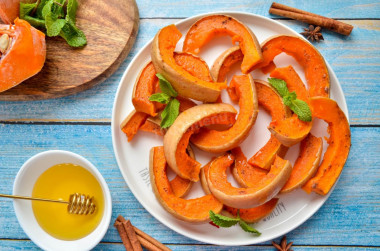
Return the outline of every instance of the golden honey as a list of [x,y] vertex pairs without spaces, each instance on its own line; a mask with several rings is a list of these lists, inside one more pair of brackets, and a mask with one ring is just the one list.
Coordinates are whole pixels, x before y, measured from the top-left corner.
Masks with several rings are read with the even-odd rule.
[[70,194],[78,193],[93,196],[96,207],[96,211],[90,215],[83,215],[69,214],[67,211],[67,204],[55,203],[49,202],[33,201],[32,206],[35,217],[42,229],[55,238],[65,240],[75,240],[86,236],[92,232],[98,225],[102,218],[104,210],[104,198],[101,186],[95,177],[91,173],[81,166],[68,163],[64,163],[53,166],[45,171],[37,180],[33,189],[32,196],[36,197],[60,200],[68,201]]

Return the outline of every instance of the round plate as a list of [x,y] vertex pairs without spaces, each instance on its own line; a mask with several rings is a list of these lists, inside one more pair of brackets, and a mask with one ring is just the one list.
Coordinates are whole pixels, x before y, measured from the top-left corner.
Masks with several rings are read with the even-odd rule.
[[[306,194],[303,190],[299,189],[291,193],[279,196],[279,202],[271,214],[254,225],[262,234],[258,237],[254,237],[250,234],[242,231],[237,225],[226,229],[221,228],[217,229],[208,223],[201,224],[193,224],[179,220],[164,210],[156,198],[151,188],[149,176],[149,152],[151,147],[163,144],[162,137],[140,131],[132,141],[128,142],[126,137],[119,127],[122,121],[134,108],[131,101],[133,87],[135,80],[144,64],[150,60],[151,40],[135,57],[126,70],[119,86],[115,99],[112,118],[112,133],[113,145],[117,161],[122,174],[130,189],[141,204],[158,220],[175,231],[190,238],[207,243],[221,245],[248,245],[263,242],[285,234],[303,223],[321,207],[328,197],[315,194]],[[245,24],[255,33],[260,43],[272,35],[285,34],[300,36],[298,33],[276,21],[261,16],[238,12],[222,12],[222,14],[231,15]],[[270,116],[260,109],[256,123],[249,136],[241,145],[246,156],[250,157],[268,141],[270,134],[266,128],[271,120]],[[211,66],[218,55],[231,46],[231,41],[229,37],[216,38],[203,48],[200,56]],[[343,92],[337,78],[328,64],[331,81],[331,98],[335,99],[348,118],[347,108]],[[283,67],[291,64],[305,83],[304,73],[301,66],[292,58],[284,54],[282,54],[275,58],[275,62],[278,67]],[[190,26],[197,20],[208,13],[183,20],[175,24],[184,36]],[[312,130],[313,134],[317,136],[328,136],[326,130],[326,123],[316,120]],[[203,192],[199,184],[195,184],[191,192],[186,198],[194,198],[202,196]],[[207,163],[211,155],[198,151],[194,148],[197,160],[203,164]],[[285,158],[294,162],[298,154],[298,144],[290,149]],[[251,74],[256,78],[265,80],[268,76],[263,74],[259,71],[255,71]],[[177,44],[177,50],[181,51],[183,39]],[[221,97],[227,101],[229,96],[224,92]],[[324,142],[324,148],[328,145]],[[236,73],[240,74],[236,68]]]

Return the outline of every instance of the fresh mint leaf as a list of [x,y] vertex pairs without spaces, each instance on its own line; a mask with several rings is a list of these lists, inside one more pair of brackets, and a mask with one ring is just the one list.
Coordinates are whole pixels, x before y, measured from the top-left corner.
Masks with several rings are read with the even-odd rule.
[[273,88],[275,88],[280,95],[282,97],[283,97],[289,94],[289,90],[288,90],[286,82],[283,80],[275,78],[268,78],[268,81]]
[[283,101],[285,105],[290,106],[292,101],[296,99],[297,97],[296,93],[294,91],[290,93],[289,93],[283,97]]
[[167,104],[170,100],[172,98],[168,95],[164,93],[154,93],[156,94],[152,94],[149,98],[150,101],[153,101],[158,102],[163,104]]
[[37,3],[33,3],[27,4],[29,3],[24,3],[20,2],[20,5],[19,16],[22,20],[23,19],[30,14],[37,5]]
[[67,11],[66,20],[71,20],[75,25],[76,21],[76,14],[78,6],[78,4],[77,0],[68,0],[67,9]]
[[63,27],[66,23],[66,20],[64,19],[59,19],[55,14],[51,13],[48,13],[45,18],[45,22],[47,34],[49,37],[58,36],[60,33]]
[[45,20],[47,14],[51,13],[53,4],[54,1],[52,0],[48,0],[45,4],[41,11],[42,20],[43,19]]
[[67,21],[65,25],[62,28],[61,33],[60,31],[60,36],[64,38],[70,46],[75,47],[79,47],[83,46],[87,44],[87,40],[85,34],[79,29],[70,21]]
[[44,19],[42,13],[42,11],[45,6],[50,0],[40,0],[40,3],[38,5],[35,14],[36,12],[36,17],[39,19]]
[[178,116],[179,112],[179,108],[180,104],[178,100],[176,99],[171,99],[168,103],[165,108],[161,114],[161,119],[162,117],[161,125],[160,123],[161,128],[166,128],[170,127]]
[[308,122],[312,121],[312,113],[308,105],[305,101],[297,99],[296,99],[292,101],[290,106],[289,107],[294,113],[298,115],[299,119],[303,121]]
[[244,221],[240,220],[239,223],[240,227],[246,232],[252,233],[258,235],[256,236],[260,236],[261,234],[261,232],[260,232],[251,226],[249,225]]
[[161,74],[160,73],[156,74],[156,75],[159,80],[159,83],[161,91],[166,94],[172,97],[176,97],[178,94],[174,89],[168,80],[166,80],[164,76]]
[[51,12],[57,16],[59,18],[61,18],[65,17],[64,9],[64,5],[66,1],[67,0],[53,0],[53,3],[51,7]]
[[213,223],[221,227],[227,228],[237,224],[240,221],[238,220],[240,219],[232,218],[218,214],[214,213],[211,209],[209,212],[209,214],[210,218]]
[[31,24],[33,27],[41,29],[45,29],[45,21],[40,19],[29,16],[25,16],[25,17],[21,19],[23,19]]

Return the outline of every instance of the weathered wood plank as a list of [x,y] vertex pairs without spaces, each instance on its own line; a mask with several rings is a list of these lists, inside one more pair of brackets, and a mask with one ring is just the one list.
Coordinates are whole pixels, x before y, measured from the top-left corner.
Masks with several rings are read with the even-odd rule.
[[[0,125],[0,191],[11,194],[13,181],[20,166],[30,157],[39,152],[51,149],[59,149],[72,151],[82,155],[98,167],[108,184],[113,198],[113,209],[112,222],[120,214],[132,219],[133,224],[162,242],[168,244],[201,244],[174,232],[153,218],[137,201],[129,190],[120,173],[114,157],[109,126],[67,125],[31,125],[27,124],[15,125]],[[352,128],[352,149],[341,178],[333,193],[322,208],[304,224],[288,234],[288,238],[300,245],[343,245],[378,246],[380,242],[380,233],[378,229],[380,222],[379,200],[380,174],[379,168],[380,164],[380,128],[376,127],[366,128]],[[18,223],[14,213],[11,201],[0,198],[0,239],[8,238],[23,239],[27,238]],[[108,242],[120,242],[119,237],[115,229],[111,225],[103,241]]]
[[[345,37],[328,32],[324,33],[325,41],[315,45],[330,63],[342,85],[347,100],[350,116],[350,123],[355,124],[380,124],[380,100],[378,99],[380,91],[380,77],[380,45],[377,41],[380,35],[380,20],[358,20],[354,21],[347,21],[356,27],[350,37]],[[103,83],[96,87],[82,93],[64,98],[49,100],[26,102],[0,102],[0,121],[22,120],[27,121],[63,121],[110,122],[114,97],[123,72],[133,57],[143,45],[152,38],[159,28],[177,21],[172,19],[168,20],[157,19],[159,20],[142,20],[137,40],[128,58],[122,65],[119,70]],[[304,25],[294,21],[280,21],[297,31],[301,31]]]
[[[143,18],[182,18],[209,12],[224,11],[243,11],[270,17],[268,11],[273,0],[267,0],[253,1],[249,0],[231,1],[227,0],[211,1],[204,1],[200,0],[192,1],[160,0],[138,0],[137,2],[140,12],[140,16]],[[333,18],[379,18],[380,14],[380,3],[375,0],[369,0],[363,1],[353,0],[343,1],[345,0],[335,1],[310,1],[294,0],[290,1],[282,0],[274,1],[281,3],[321,15]],[[279,16],[270,16],[274,18]]]

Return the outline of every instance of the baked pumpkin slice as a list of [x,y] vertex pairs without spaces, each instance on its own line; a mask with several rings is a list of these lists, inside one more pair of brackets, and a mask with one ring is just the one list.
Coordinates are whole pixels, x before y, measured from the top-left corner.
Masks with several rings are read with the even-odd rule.
[[[273,135],[284,145],[288,147],[292,146],[298,143],[306,137],[309,133],[312,127],[312,122],[301,121],[295,113],[292,117],[280,120],[272,120],[268,128]],[[303,100],[310,106],[309,94],[306,89],[302,81],[292,66],[287,66],[289,67],[277,68],[270,74],[271,77],[281,79],[285,81],[290,92],[294,91],[297,95],[297,99]]]
[[180,39],[182,35],[175,25],[169,25],[169,26],[162,28],[155,36],[152,43],[151,58],[157,73],[161,73],[172,85],[179,95],[184,97],[206,102],[215,102],[218,98],[222,89],[227,87],[225,82],[219,82],[205,81],[191,74],[179,65],[174,58],[174,51],[177,43]]
[[216,213],[220,213],[224,205],[220,202],[211,194],[203,196],[199,198],[187,200],[180,198],[176,196],[168,179],[166,172],[167,165],[163,147],[155,147],[151,149],[150,158],[150,176],[152,187],[157,199],[164,208],[164,209],[177,218],[189,222],[204,222],[209,220],[209,211],[211,210]]
[[316,137],[310,133],[305,139],[301,141],[300,148],[300,152],[298,157],[295,163],[291,174],[285,186],[281,189],[281,193],[287,193],[292,191],[302,186],[315,174],[318,169],[322,153],[323,143],[322,138]]
[[295,58],[299,64],[303,67],[308,86],[308,90],[311,97],[318,96],[329,97],[330,87],[330,82],[329,73],[323,57],[315,47],[304,39],[299,37],[288,35],[280,35],[269,38],[261,44],[263,55],[263,61],[253,67],[256,69],[262,68],[265,73],[271,72],[277,66],[273,63],[273,59],[278,55],[283,52]]
[[[278,198],[274,198],[263,204],[257,207],[246,209],[239,209],[239,215],[241,219],[248,223],[252,223],[257,222],[271,213],[276,206],[279,199]],[[206,174],[208,174],[208,170],[213,160],[212,160],[203,167],[202,166],[200,178],[203,190],[206,194],[211,194],[211,191],[209,189],[207,181]],[[231,216],[236,217],[237,215],[237,208],[230,207],[228,206],[224,206],[223,209],[222,214],[230,215]]]
[[319,194],[324,195],[328,194],[328,193],[338,179],[341,172],[348,157],[351,144],[351,134],[348,121],[344,113],[335,101],[324,97],[312,97],[311,101],[313,116],[323,120],[328,123],[328,131],[331,135],[327,141],[329,145],[323,157],[322,163],[318,168],[316,175],[307,182],[303,187],[304,190],[309,193],[313,191]]
[[239,76],[235,75],[230,83],[229,89],[232,89],[233,91],[239,99],[239,103],[240,111],[235,122],[232,127],[226,130],[220,131],[203,128],[191,138],[191,142],[196,146],[201,149],[208,152],[223,152],[234,148],[246,139],[257,118],[258,110],[258,106],[255,85],[251,75],[241,75]]
[[292,167],[289,161],[281,159],[280,157],[276,157],[269,173],[264,178],[248,187],[244,188],[233,187],[227,179],[226,170],[234,163],[234,156],[231,154],[225,154],[215,159],[211,164],[208,173],[208,184],[210,190],[215,197],[225,205],[236,208],[250,208],[262,205],[276,196],[286,182],[290,175]]
[[[164,105],[160,103],[149,100],[150,96],[155,93],[160,92],[159,83],[153,63],[150,61],[141,71],[135,83],[132,98],[132,102],[134,106],[136,111],[146,113],[153,117],[157,116],[157,112],[164,107]],[[181,52],[174,52],[174,59],[177,64],[192,75],[201,79],[205,81],[212,81],[209,68],[207,64],[204,60],[197,56],[189,53]]]
[[189,142],[190,136],[201,128],[208,125],[219,124],[227,124],[232,125],[235,121],[236,111],[231,105],[222,103],[217,104],[204,104],[193,107],[181,113],[167,131],[164,137],[164,147],[166,159],[171,169],[181,177],[195,182],[199,180],[199,175],[201,164],[188,156],[186,152],[186,148]]
[[183,46],[183,51],[198,54],[201,48],[213,38],[222,35],[229,35],[232,39],[232,43],[234,44],[238,42],[244,57],[241,66],[241,70],[243,74],[248,74],[257,63],[261,62],[262,58],[262,54],[260,46],[254,33],[246,26],[231,16],[218,14],[206,16],[200,19],[192,25],[186,35]]
[[[284,105],[280,96],[275,89],[272,88],[267,82],[259,80],[254,80],[255,82],[256,92],[258,101],[258,105],[265,109],[272,116],[272,120],[283,120],[291,116],[291,113],[288,107]],[[253,156],[249,160],[249,164],[268,170],[273,162],[276,155],[283,157],[286,153],[288,148],[283,145],[271,134],[270,140]],[[239,47],[235,46],[222,53],[215,61],[211,69],[211,75],[215,81],[224,81],[228,73],[233,65],[239,62],[243,59],[243,55]],[[227,88],[228,93],[232,101],[237,102],[238,98],[235,93],[231,88]]]

